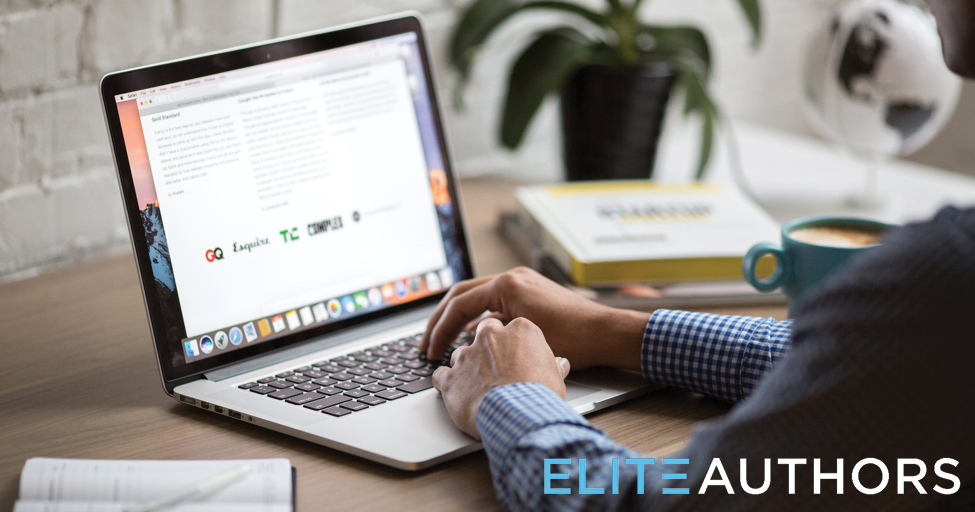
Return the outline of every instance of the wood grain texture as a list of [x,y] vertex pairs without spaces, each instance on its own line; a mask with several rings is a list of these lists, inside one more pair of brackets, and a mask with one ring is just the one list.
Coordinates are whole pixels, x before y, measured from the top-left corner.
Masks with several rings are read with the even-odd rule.
[[[485,456],[481,451],[416,474],[396,470],[251,425],[175,403],[163,392],[151,345],[149,329],[131,255],[90,262],[24,280],[0,285],[0,510],[10,510],[18,494],[19,473],[26,459],[35,456],[92,458],[166,459],[289,458],[298,470],[298,510],[497,510]],[[724,413],[728,405],[677,390],[664,390],[593,415],[590,420],[619,441],[638,450],[663,454],[679,449],[688,438],[695,423]],[[471,180],[463,183],[464,204],[477,268],[481,274],[499,272],[518,264],[493,229],[497,212],[513,203],[511,184],[492,180]],[[751,308],[744,313],[784,318],[785,308]]]

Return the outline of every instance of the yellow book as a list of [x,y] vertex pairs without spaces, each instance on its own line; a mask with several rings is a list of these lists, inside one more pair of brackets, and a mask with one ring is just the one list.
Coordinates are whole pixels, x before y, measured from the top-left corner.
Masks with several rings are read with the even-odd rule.
[[[692,280],[742,279],[741,261],[748,249],[757,242],[779,240],[779,226],[766,212],[735,188],[708,183],[682,184],[658,184],[646,181],[606,181],[523,187],[516,191],[519,221],[541,248],[578,287],[625,282],[662,282]],[[758,274],[771,273],[775,262],[763,260]]]

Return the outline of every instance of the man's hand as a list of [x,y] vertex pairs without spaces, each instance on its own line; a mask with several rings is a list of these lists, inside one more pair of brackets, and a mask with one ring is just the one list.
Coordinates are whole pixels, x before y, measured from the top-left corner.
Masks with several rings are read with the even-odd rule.
[[525,382],[535,382],[549,387],[564,399],[566,395],[564,379],[569,372],[569,362],[562,358],[556,358],[546,342],[541,330],[531,322],[523,318],[516,318],[504,326],[497,319],[489,318],[478,324],[476,337],[471,345],[455,350],[451,357],[451,367],[439,367],[433,375],[434,386],[442,395],[450,417],[459,428],[476,439],[480,438],[476,425],[476,413],[483,398],[490,390],[503,385]]
[[439,360],[447,348],[463,330],[473,329],[486,310],[490,312],[490,317],[506,323],[522,316],[539,327],[555,355],[567,358],[579,369],[595,366],[612,366],[640,371],[640,353],[645,328],[650,314],[616,309],[594,303],[526,268],[519,268],[502,274],[465,281],[455,284],[432,315],[419,348],[427,353],[427,359],[434,361]]

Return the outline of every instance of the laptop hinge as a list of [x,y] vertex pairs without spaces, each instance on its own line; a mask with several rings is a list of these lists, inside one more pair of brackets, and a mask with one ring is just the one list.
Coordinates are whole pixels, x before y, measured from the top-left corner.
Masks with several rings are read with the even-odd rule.
[[284,361],[360,339],[410,323],[428,318],[436,307],[436,303],[382,319],[307,341],[296,346],[279,350],[204,373],[207,379],[213,381],[219,381],[237,376],[248,372]]

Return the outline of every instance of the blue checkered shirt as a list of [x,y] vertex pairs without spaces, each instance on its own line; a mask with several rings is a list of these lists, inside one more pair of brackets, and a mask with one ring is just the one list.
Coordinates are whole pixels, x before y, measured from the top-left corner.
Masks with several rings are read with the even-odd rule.
[[[593,495],[582,495],[574,491],[567,495],[543,495],[543,470],[540,460],[548,458],[577,459],[584,458],[588,461],[587,479],[593,487],[609,488],[612,477],[612,459],[617,459],[618,470],[634,482],[639,466],[625,464],[625,459],[640,459],[640,454],[623,448],[576,413],[556,394],[540,384],[522,383],[496,388],[487,394],[478,409],[477,425],[490,461],[492,475],[499,502],[505,510],[543,510],[547,506],[555,510],[585,509],[586,503],[593,501]],[[748,396],[761,378],[788,349],[792,322],[740,316],[728,316],[680,311],[657,310],[647,323],[642,349],[642,367],[644,376],[651,382],[679,387],[726,401],[736,402]],[[568,474],[571,481],[577,481],[578,468],[572,464],[553,466],[552,472]],[[599,509],[607,504],[607,496],[598,496]],[[661,470],[681,472],[679,465]]]

